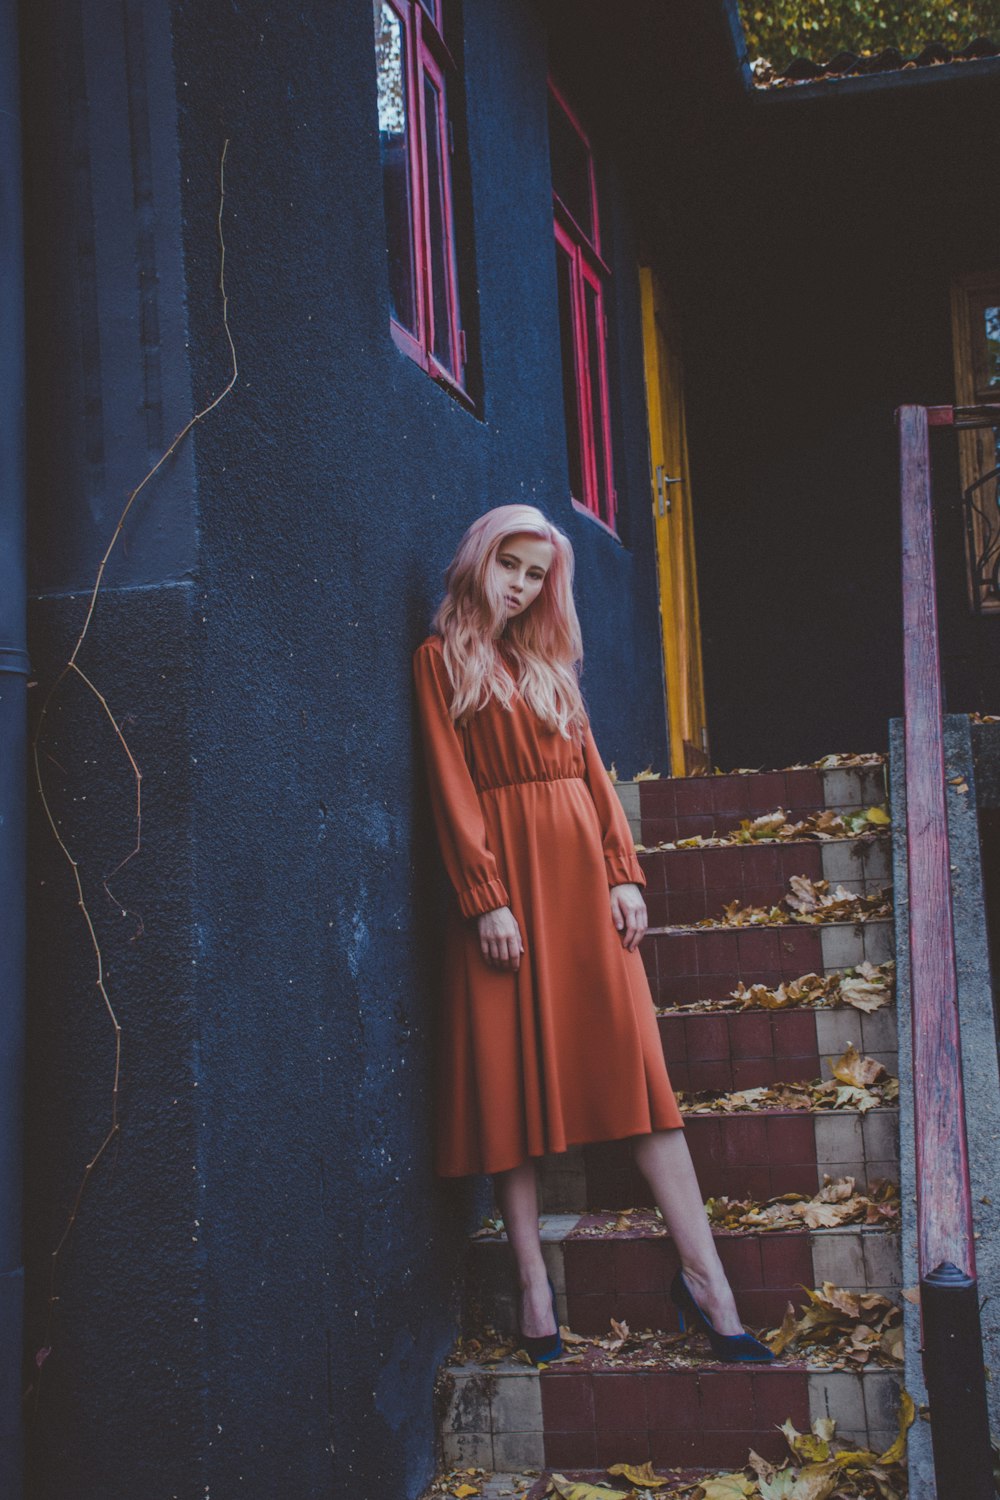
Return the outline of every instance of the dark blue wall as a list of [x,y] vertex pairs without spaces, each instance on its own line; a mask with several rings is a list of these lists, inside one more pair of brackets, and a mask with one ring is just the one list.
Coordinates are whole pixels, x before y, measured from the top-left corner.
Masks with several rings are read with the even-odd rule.
[[[482,1202],[473,1185],[436,1183],[428,1152],[440,885],[413,738],[409,654],[424,634],[458,535],[486,506],[523,498],[541,504],[574,538],[587,654],[585,688],[604,756],[626,771],[666,758],[646,457],[635,240],[616,163],[601,162],[607,224],[616,267],[611,315],[617,473],[624,546],[571,508],[567,493],[546,136],[544,23],[530,4],[466,0],[464,56],[472,231],[465,236],[467,294],[475,296],[482,409],[470,414],[398,352],[390,339],[370,11],[348,6],[46,3],[25,14],[28,147],[33,659],[42,693],[79,630],[89,580],[127,492],[188,415],[221,388],[229,373],[217,284],[218,165],[227,138],[227,279],[240,382],[131,515],[82,660],[125,726],[144,775],[143,851],[112,885],[131,913],[123,920],[101,894],[100,879],[130,846],[130,779],[109,727],[76,683],[53,716],[50,775],[96,906],[123,1039],[122,1139],[87,1191],[64,1281],[61,1320],[30,1427],[33,1497],[110,1500],[194,1494],[418,1493],[431,1469],[433,1377],[455,1328],[463,1236]],[[47,1261],[85,1161],[105,1129],[112,1050],[69,877],[35,803],[28,1157],[29,1361],[42,1336]]]

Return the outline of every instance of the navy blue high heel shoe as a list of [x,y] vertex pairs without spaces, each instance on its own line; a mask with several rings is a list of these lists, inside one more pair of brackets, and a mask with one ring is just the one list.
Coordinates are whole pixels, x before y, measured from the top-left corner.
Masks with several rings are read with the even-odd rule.
[[530,1337],[523,1334],[518,1325],[518,1334],[520,1345],[528,1354],[535,1365],[547,1363],[560,1357],[564,1352],[558,1320],[554,1287],[549,1277],[548,1284],[551,1292],[553,1312],[556,1324],[556,1333],[535,1337]]
[[681,1331],[686,1329],[685,1316],[689,1315],[693,1324],[700,1326],[709,1339],[713,1352],[719,1360],[730,1362],[772,1361],[775,1357],[772,1351],[752,1335],[746,1332],[734,1335],[722,1335],[717,1331],[696,1302],[684,1277],[682,1269],[678,1268],[670,1288],[671,1299],[677,1307]]

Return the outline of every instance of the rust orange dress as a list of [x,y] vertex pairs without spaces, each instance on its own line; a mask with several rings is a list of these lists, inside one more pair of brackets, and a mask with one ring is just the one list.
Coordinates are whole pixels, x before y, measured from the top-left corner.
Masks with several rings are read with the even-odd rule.
[[[665,1066],[652,999],[640,953],[624,949],[610,912],[609,887],[644,880],[625,815],[589,729],[582,744],[550,731],[516,692],[511,710],[492,700],[459,729],[450,718],[451,687],[439,637],[430,635],[414,653],[413,668],[433,813],[446,870],[455,892],[446,923],[443,1008],[438,1061],[435,1167],[442,1177],[500,1171],[574,1144],[619,1138],[684,1125]],[[476,916],[507,904],[518,922],[525,950],[517,972],[492,968],[480,953]]]

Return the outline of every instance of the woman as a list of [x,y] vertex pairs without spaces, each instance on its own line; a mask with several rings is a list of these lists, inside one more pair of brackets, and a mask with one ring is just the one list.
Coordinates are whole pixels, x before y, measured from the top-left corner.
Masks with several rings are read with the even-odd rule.
[[582,642],[572,594],[573,554],[569,539],[532,505],[507,505],[488,511],[470,527],[445,575],[447,588],[428,637],[414,654],[414,674],[434,817],[444,862],[456,895],[447,919],[435,1168],[443,1176],[490,1172],[519,1275],[521,1340],[536,1362],[559,1356],[559,1333],[539,1240],[535,1158],[582,1142],[628,1138],[681,1257],[671,1293],[677,1305],[709,1333],[716,1354],[729,1359],[770,1359],[770,1352],[744,1331],[711,1234],[663,1056],[652,1001],[638,947],[647,925],[642,874],[624,814],[595,745],[579,688]]

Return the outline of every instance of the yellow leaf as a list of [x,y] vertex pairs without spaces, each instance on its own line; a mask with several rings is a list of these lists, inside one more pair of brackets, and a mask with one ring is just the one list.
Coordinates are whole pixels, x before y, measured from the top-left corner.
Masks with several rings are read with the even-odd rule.
[[891,1446],[879,1458],[878,1462],[882,1465],[887,1465],[901,1462],[906,1452],[906,1434],[915,1417],[915,1406],[912,1398],[904,1387],[900,1396],[899,1433]]
[[633,779],[636,781],[655,780],[660,779],[660,773],[653,771],[651,767],[647,767],[642,771],[636,773]]
[[480,1488],[464,1483],[463,1483],[449,1492],[459,1500],[467,1500],[467,1497],[481,1494]]
[[639,1466],[624,1464],[619,1464],[609,1467],[608,1473],[614,1476],[621,1476],[627,1479],[631,1484],[653,1489],[665,1486],[669,1481],[654,1474],[651,1461]]
[[698,1500],[741,1500],[754,1494],[755,1484],[747,1479],[741,1472],[700,1480],[701,1495]]
[[873,806],[866,809],[865,815],[867,820],[878,825],[887,826],[891,824],[891,818],[884,806],[880,807]]
[[551,1478],[552,1492],[563,1500],[627,1500],[627,1492],[601,1487],[584,1482],[568,1480],[560,1474],[553,1474]]

